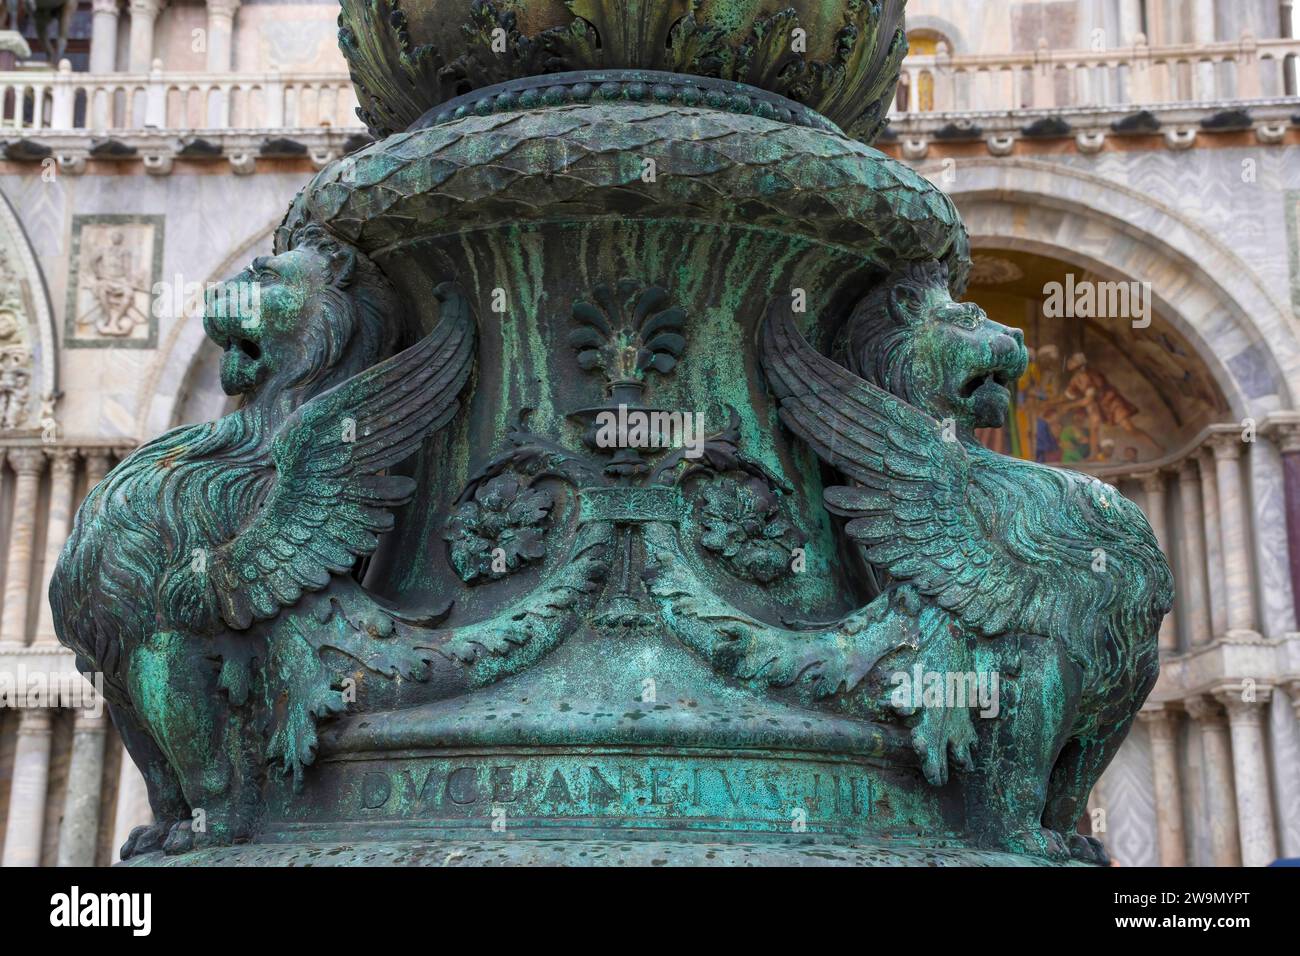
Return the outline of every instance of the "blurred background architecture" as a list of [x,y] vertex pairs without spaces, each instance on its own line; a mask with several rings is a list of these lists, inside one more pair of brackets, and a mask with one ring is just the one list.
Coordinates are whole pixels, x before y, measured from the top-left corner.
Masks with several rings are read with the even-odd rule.
[[[1009,429],[985,436],[1000,451],[1097,473],[1143,504],[1176,569],[1179,599],[1162,635],[1164,671],[1140,722],[1093,796],[1090,820],[1123,865],[1257,865],[1300,853],[1300,122],[1297,15],[1290,0],[909,0],[909,55],[889,131],[878,147],[911,163],[953,195],[971,231],[977,262],[970,293],[997,320],[1023,328],[1034,359],[1019,387]],[[0,454],[0,690],[48,684],[45,706],[0,709],[0,858],[4,865],[110,864],[130,827],[149,819],[143,784],[106,718],[74,707],[71,657],[55,640],[44,590],[77,503],[125,451],[174,425],[217,417],[228,409],[198,314],[199,290],[266,252],[288,202],[316,169],[368,142],[337,44],[333,0],[35,0],[0,9]]]

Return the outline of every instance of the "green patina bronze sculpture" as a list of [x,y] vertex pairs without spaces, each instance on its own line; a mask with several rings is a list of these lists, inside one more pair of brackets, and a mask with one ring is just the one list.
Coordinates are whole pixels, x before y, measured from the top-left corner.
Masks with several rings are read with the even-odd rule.
[[165,863],[996,863],[1106,860],[1100,843],[1075,832],[1089,793],[1156,679],[1156,631],[1173,598],[1171,574],[1141,513],[1101,481],[987,452],[973,430],[1002,425],[1027,356],[1020,335],[957,301],[970,266],[967,237],[947,195],[867,144],[881,129],[904,51],[903,0],[678,0],[618,3],[592,0],[343,0],[339,33],[375,143],[328,166],[297,196],[276,236],[276,251],[231,281],[257,290],[251,309],[209,304],[206,331],[225,351],[221,384],[244,405],[219,422],[175,429],[125,459],[84,503],[50,588],[59,633],[85,671],[102,671],[114,719],[148,784],[157,823],[133,833],[122,856]]

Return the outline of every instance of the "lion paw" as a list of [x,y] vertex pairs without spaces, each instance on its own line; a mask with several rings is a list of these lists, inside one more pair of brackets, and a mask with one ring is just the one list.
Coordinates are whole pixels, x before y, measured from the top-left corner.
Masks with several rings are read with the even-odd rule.
[[133,827],[119,852],[120,859],[125,860],[162,849],[171,829],[178,822],[174,820],[163,820],[152,824]]
[[911,743],[921,762],[922,771],[928,783],[936,787],[944,786],[948,780],[951,764],[966,772],[974,768],[973,750],[976,745],[976,734],[968,709],[953,707],[922,707],[918,710],[919,718],[911,731]]
[[1073,859],[1102,866],[1109,866],[1111,862],[1109,855],[1102,842],[1096,838],[1075,832],[1067,835],[1066,840],[1070,854]]
[[1066,839],[1060,832],[1044,828],[1019,831],[1006,836],[1003,847],[1013,853],[1036,856],[1054,860],[1069,860],[1072,855]]
[[174,855],[187,852],[194,847],[195,837],[191,820],[183,820],[177,822],[169,829],[162,847],[164,854],[169,855]]

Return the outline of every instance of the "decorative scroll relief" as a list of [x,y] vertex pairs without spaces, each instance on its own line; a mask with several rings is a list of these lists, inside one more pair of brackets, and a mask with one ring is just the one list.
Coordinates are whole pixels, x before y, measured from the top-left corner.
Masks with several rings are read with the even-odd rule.
[[0,429],[11,431],[24,427],[28,416],[31,393],[31,354],[27,344],[26,311],[22,298],[18,275],[4,249],[0,247]]
[[0,195],[0,433],[53,427],[57,390],[55,386],[55,352],[50,309],[43,282],[19,221],[5,198]]
[[64,338],[66,347],[155,348],[158,340],[158,322],[152,306],[152,288],[160,280],[164,217],[123,215],[74,216],[72,261]]

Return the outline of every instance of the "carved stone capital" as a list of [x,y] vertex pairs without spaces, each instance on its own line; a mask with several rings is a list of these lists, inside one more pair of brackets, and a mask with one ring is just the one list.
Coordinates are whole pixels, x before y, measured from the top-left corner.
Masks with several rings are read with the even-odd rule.
[[19,475],[39,475],[44,471],[47,459],[44,451],[38,448],[26,448],[20,447],[10,449],[7,454],[7,459],[11,468]]
[[1158,704],[1140,709],[1137,716],[1140,722],[1146,726],[1153,740],[1166,741],[1172,741],[1176,738],[1178,726],[1177,714],[1166,705]]
[[111,456],[106,450],[91,450],[86,453],[86,467],[88,479],[92,487],[104,478],[112,466]]
[[1148,494],[1154,493],[1159,494],[1165,493],[1166,488],[1165,473],[1159,469],[1135,473],[1132,477],[1139,482],[1144,492]]
[[1199,724],[1206,726],[1226,726],[1226,713],[1222,705],[1213,697],[1206,695],[1202,695],[1184,699],[1183,704],[1189,716]]
[[1212,452],[1216,460],[1238,460],[1242,455],[1245,445],[1239,432],[1217,432],[1210,435],[1206,442],[1207,446]]
[[1239,685],[1215,689],[1214,696],[1226,710],[1230,723],[1258,724],[1262,722],[1267,712],[1267,705],[1271,697],[1272,689],[1269,685],[1258,685],[1252,689],[1251,699],[1243,699],[1243,688]]
[[92,12],[94,15],[109,14],[115,17],[120,16],[121,8],[121,0],[92,0]]
[[67,478],[75,476],[79,454],[76,449],[68,448],[59,448],[47,452],[51,462],[51,470],[54,478]]
[[1264,430],[1266,435],[1273,441],[1282,455],[1300,454],[1300,421],[1279,421],[1269,423]]
[[1194,454],[1185,459],[1178,465],[1177,470],[1178,477],[1181,484],[1199,486],[1201,478],[1200,462]]
[[51,709],[43,707],[29,707],[21,710],[17,731],[20,736],[49,736],[52,732],[52,726]]
[[232,24],[235,14],[241,5],[240,0],[207,0],[206,6],[209,23],[216,21],[224,21],[226,25]]
[[98,716],[87,710],[78,710],[74,718],[74,732],[99,735],[105,734],[110,722],[106,712],[101,712]]
[[128,0],[128,7],[132,17],[146,17],[151,20],[156,19],[164,4],[164,0]]

